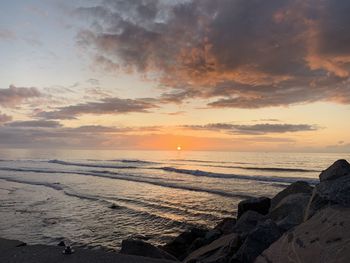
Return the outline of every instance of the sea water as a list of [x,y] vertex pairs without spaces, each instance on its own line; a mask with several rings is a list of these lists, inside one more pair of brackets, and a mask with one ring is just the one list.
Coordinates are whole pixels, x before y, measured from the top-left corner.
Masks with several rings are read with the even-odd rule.
[[154,244],[163,244],[185,230],[195,226],[204,227],[212,227],[223,218],[235,216],[238,202],[245,198],[261,196],[271,197],[292,182],[303,180],[313,184],[317,183],[319,173],[340,158],[350,159],[350,154],[330,153],[264,153],[166,151],[117,151],[59,150],[55,151],[33,150],[0,150],[0,237],[17,239],[33,244],[38,243],[57,244],[61,239],[76,246],[118,249],[122,240],[131,237],[141,237]]

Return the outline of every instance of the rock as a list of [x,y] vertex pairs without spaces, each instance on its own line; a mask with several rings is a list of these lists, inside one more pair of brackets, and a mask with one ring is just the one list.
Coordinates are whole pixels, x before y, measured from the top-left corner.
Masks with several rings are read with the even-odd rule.
[[305,213],[305,219],[309,218],[319,210],[325,207],[330,205],[337,204],[341,205],[345,207],[350,207],[350,173],[349,175],[336,178],[337,179],[323,181],[316,186],[313,192],[311,200],[308,208]]
[[122,241],[122,245],[120,253],[123,254],[141,256],[152,258],[163,259],[164,259],[176,261],[178,260],[173,256],[162,250],[152,245],[141,240],[134,240],[130,239],[128,240],[124,240]]
[[232,257],[231,262],[236,262],[249,263],[254,262],[255,258],[258,256],[282,235],[282,233],[276,224],[271,220],[269,219],[264,222],[257,225],[255,229],[250,232],[244,242],[239,249],[236,254]]
[[216,240],[211,243],[196,250],[186,257],[183,262],[188,263],[192,262],[211,263],[227,262],[226,260],[230,258],[234,252],[239,247],[240,243],[239,235],[233,233],[231,234],[225,235]]
[[120,209],[121,207],[113,203],[109,208],[112,209]]
[[188,254],[196,250],[201,247],[209,244],[220,237],[221,235],[222,237],[222,232],[218,230],[214,229],[212,229],[206,233],[204,237],[197,238],[191,245],[188,249],[187,252]]
[[233,229],[237,221],[235,218],[226,218],[220,222],[214,229],[218,230],[223,234],[225,235],[233,232]]
[[328,168],[321,173],[319,177],[321,182],[329,180],[333,180],[346,175],[350,175],[350,165],[346,160],[342,159],[335,161],[329,168]]
[[271,204],[270,211],[274,209],[278,204],[279,202],[289,195],[300,193],[311,194],[313,190],[313,186],[312,188],[307,182],[302,181],[298,181],[291,184],[286,188],[282,191],[277,194],[276,196],[271,199]]
[[238,220],[233,230],[235,232],[233,233],[246,234],[255,228],[256,225],[260,222],[264,221],[267,217],[258,213],[254,211],[248,211],[242,215]]
[[306,193],[298,193],[292,194],[287,196],[280,201],[269,213],[269,217],[275,221],[281,229],[285,230],[285,231],[297,225],[301,224],[304,220],[304,216],[310,200],[312,194]]
[[176,257],[177,259],[182,260],[189,254],[189,249],[194,241],[199,238],[204,238],[206,233],[207,233],[207,230],[202,229],[198,228],[193,228],[189,231],[187,231],[182,233],[172,241],[165,245],[161,247],[163,250]]
[[238,213],[237,217],[238,219],[247,211],[255,211],[263,215],[267,214],[269,212],[270,204],[270,198],[264,197],[260,197],[258,198],[253,198],[241,201],[238,205]]
[[349,243],[350,237],[350,209],[335,205],[318,211],[312,218],[296,227],[292,230],[285,233],[280,239],[275,242],[256,259],[255,263],[293,263],[297,262],[302,263],[315,262],[336,263],[348,263],[350,258],[350,247]]
[[65,248],[66,245],[64,241],[61,241],[56,245],[60,246],[64,246]]

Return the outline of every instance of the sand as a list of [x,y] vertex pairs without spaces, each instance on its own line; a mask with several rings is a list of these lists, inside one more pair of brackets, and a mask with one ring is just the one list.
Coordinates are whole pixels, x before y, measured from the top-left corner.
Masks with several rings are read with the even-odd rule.
[[170,263],[175,261],[171,261],[148,258],[138,256],[124,255],[113,252],[108,252],[77,248],[73,254],[67,255],[62,253],[64,247],[57,246],[37,245],[23,245],[24,243],[20,241],[4,239],[0,238],[0,262],[13,263],[90,263],[113,263],[155,263],[166,262]]

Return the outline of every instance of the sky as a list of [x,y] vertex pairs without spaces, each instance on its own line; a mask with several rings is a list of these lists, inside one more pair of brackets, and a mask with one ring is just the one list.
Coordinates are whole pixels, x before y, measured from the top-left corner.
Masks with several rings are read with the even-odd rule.
[[184,150],[322,152],[350,152],[350,15],[350,2],[344,0],[86,0],[14,0],[1,2],[0,20],[0,148],[34,148],[174,150],[179,146]]

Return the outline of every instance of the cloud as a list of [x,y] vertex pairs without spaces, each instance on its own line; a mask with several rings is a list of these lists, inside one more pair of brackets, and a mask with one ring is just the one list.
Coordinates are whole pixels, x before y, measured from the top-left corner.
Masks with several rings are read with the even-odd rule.
[[58,128],[63,126],[58,122],[57,121],[39,120],[30,120],[28,121],[15,121],[7,124],[6,126],[10,127],[25,128]]
[[41,96],[43,96],[42,95],[38,89],[34,87],[17,87],[13,85],[10,85],[9,88],[5,89],[0,89],[0,106],[7,107],[14,107],[28,100],[28,99],[37,98]]
[[271,0],[267,1],[225,0],[216,1],[208,0],[195,1],[191,0],[169,1],[153,0],[149,1],[103,0],[100,5],[89,7],[81,7],[75,10],[75,15],[91,20],[91,27],[83,28],[77,36],[78,44],[93,54],[94,64],[112,72],[123,70],[158,76],[157,80],[162,87],[167,89],[161,97],[164,103],[180,103],[187,100],[202,98],[209,101],[208,107],[258,108],[324,101],[346,104],[350,104],[350,39],[349,35],[350,23],[348,12],[350,8],[350,2],[343,0]]
[[243,125],[224,123],[211,123],[213,124],[199,125],[185,125],[182,127],[190,129],[199,130],[215,131],[224,132],[232,134],[256,135],[264,134],[279,133],[297,132],[308,131],[313,131],[318,130],[318,127],[316,126],[305,124],[272,124],[268,123],[248,125]]
[[3,123],[8,122],[12,120],[12,117],[6,114],[4,114],[0,112],[0,124]]
[[152,101],[152,99],[122,99],[115,97],[113,98],[105,98],[100,101],[96,102],[90,102],[82,103],[75,105],[61,107],[56,110],[52,111],[47,111],[39,112],[36,117],[39,117],[47,119],[74,119],[78,116],[84,114],[123,114],[135,112],[144,113],[148,113],[150,109],[158,108]]
[[14,32],[7,29],[4,29],[0,28],[0,40],[12,40],[16,39],[16,34]]

